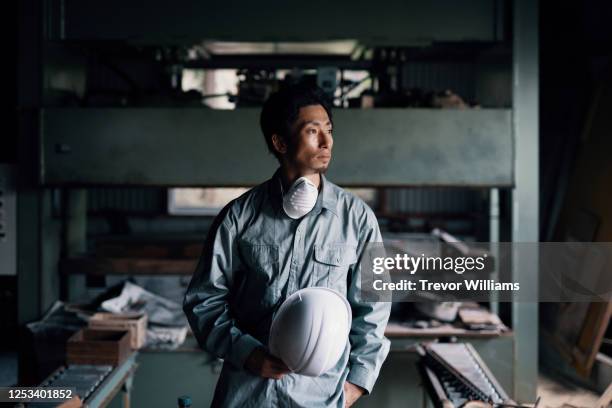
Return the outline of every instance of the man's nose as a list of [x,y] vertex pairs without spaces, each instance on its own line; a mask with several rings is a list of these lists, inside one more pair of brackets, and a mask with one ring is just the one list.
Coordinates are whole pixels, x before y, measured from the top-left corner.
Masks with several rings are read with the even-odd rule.
[[326,131],[322,130],[319,133],[319,144],[321,148],[326,147],[331,150],[333,143],[333,138],[331,134]]

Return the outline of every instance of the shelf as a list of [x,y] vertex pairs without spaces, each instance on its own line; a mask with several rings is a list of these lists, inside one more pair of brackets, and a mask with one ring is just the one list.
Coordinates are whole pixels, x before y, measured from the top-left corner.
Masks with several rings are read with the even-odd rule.
[[387,326],[385,333],[386,336],[391,339],[410,338],[432,338],[447,337],[451,336],[461,338],[493,338],[513,335],[508,331],[503,332],[496,330],[469,330],[449,325],[442,326],[442,327],[422,329],[403,326],[396,322],[390,322]]
[[184,275],[191,276],[196,268],[198,259],[166,259],[144,258],[104,258],[82,257],[76,257],[61,260],[59,266],[60,270],[62,274],[71,275],[81,274],[91,276],[120,275]]

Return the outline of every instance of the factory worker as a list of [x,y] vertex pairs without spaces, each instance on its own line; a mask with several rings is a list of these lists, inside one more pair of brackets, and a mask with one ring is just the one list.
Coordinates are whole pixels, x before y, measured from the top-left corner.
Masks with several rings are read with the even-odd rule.
[[[271,178],[229,203],[216,218],[210,230],[200,259],[184,300],[184,310],[201,348],[225,360],[212,402],[212,407],[348,407],[363,395],[371,392],[389,348],[389,341],[383,336],[390,312],[390,303],[361,301],[359,260],[368,242],[383,242],[376,217],[363,201],[334,184],[324,176],[332,157],[332,118],[330,104],[320,89],[293,84],[274,94],[266,102],[261,113],[260,124],[269,150],[281,164]],[[343,355],[333,368],[316,378],[290,372],[283,362],[269,353],[268,344],[271,321],[283,300],[301,288],[320,286],[335,289],[347,298],[352,310],[352,324]],[[336,149],[349,149],[348,144]]]

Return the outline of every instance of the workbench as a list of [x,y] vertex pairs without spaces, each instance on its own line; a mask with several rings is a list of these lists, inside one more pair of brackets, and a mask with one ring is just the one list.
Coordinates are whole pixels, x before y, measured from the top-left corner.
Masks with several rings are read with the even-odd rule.
[[[200,349],[194,337],[188,336],[186,342],[176,350],[166,350],[144,349],[139,352],[138,361],[139,367],[138,374],[134,378],[132,393],[133,405],[137,407],[146,406],[174,406],[179,395],[190,395],[195,406],[207,407],[211,403],[216,383],[222,367],[222,361]],[[360,401],[359,407],[393,408],[406,407],[427,407],[428,396],[421,382],[416,363],[419,359],[414,346],[421,342],[434,340],[434,336],[407,336],[395,333],[386,333],[391,341],[391,351],[381,370],[379,378],[371,395]],[[457,341],[470,342],[496,377],[503,388],[507,390],[512,390],[513,333],[484,336],[476,333],[457,336]],[[121,407],[117,402],[110,407],[115,408]]]

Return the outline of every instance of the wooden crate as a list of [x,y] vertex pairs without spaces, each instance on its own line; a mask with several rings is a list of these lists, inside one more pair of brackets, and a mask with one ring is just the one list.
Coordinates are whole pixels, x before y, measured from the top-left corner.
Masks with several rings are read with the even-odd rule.
[[147,314],[124,314],[102,313],[95,313],[90,319],[88,327],[105,330],[126,330],[130,332],[131,342],[131,349],[138,349],[144,346],[146,340],[147,318]]
[[117,366],[123,362],[131,353],[129,331],[109,330],[103,330],[88,328],[83,328],[68,339],[67,344],[67,364],[89,364],[110,365]]

